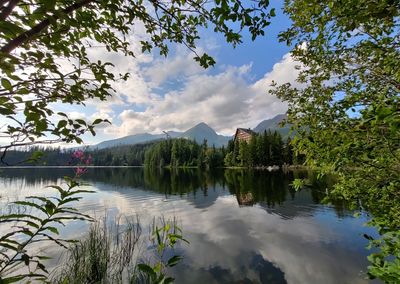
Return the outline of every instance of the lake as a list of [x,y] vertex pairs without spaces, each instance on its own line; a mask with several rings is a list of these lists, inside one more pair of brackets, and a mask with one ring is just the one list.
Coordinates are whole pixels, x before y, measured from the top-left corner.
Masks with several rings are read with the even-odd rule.
[[[365,248],[368,243],[363,234],[376,235],[373,229],[364,225],[368,219],[366,211],[356,219],[343,203],[323,204],[327,185],[323,183],[315,183],[311,186],[296,192],[290,185],[294,178],[312,175],[305,172],[280,172],[233,170],[219,170],[211,172],[196,170],[158,170],[152,171],[141,168],[90,168],[82,178],[95,193],[87,194],[76,206],[80,211],[96,216],[138,215],[143,224],[150,223],[153,217],[176,217],[185,237],[191,244],[182,244],[176,249],[184,258],[182,262],[167,272],[179,283],[336,283],[369,283],[365,275],[368,264],[367,257],[370,252]],[[0,169],[0,201],[3,209],[6,202],[34,194],[49,195],[46,185],[60,183],[65,175],[73,175],[73,169],[47,168],[31,168],[27,169]],[[88,225],[82,222],[72,222],[60,232],[67,238],[76,238],[84,235]]]

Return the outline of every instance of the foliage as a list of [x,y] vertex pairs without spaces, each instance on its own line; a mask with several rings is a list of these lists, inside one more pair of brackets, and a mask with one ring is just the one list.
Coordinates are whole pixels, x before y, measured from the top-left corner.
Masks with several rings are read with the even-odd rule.
[[[66,221],[76,220],[95,221],[89,216],[81,213],[69,204],[81,200],[79,194],[93,191],[75,189],[84,183],[76,181],[84,173],[88,175],[86,168],[82,167],[91,162],[91,156],[86,154],[82,150],[73,152],[73,158],[79,160],[79,166],[75,168],[75,179],[64,177],[68,185],[65,191],[62,186],[53,185],[48,187],[56,190],[60,197],[29,196],[26,201],[16,201],[12,206],[20,206],[7,213],[0,216],[0,223],[4,223],[2,230],[9,223],[8,231],[0,239],[0,283],[11,283],[23,281],[50,281],[58,283],[122,283],[128,279],[130,283],[154,282],[158,280],[169,281],[174,279],[166,277],[166,268],[174,266],[180,261],[182,257],[175,255],[164,261],[164,252],[168,249],[173,249],[177,242],[184,241],[181,230],[177,225],[175,220],[171,221],[161,218],[159,222],[154,221],[150,231],[152,247],[156,247],[155,254],[156,264],[151,260],[137,265],[138,257],[144,254],[138,250],[141,233],[141,228],[138,219],[134,220],[127,219],[121,224],[120,219],[97,221],[92,224],[87,237],[80,240],[66,240],[59,237],[59,225],[65,225]],[[52,272],[50,277],[45,262],[50,258],[44,253],[37,252],[37,245],[46,241],[50,241],[64,248],[68,248],[68,254],[60,268]],[[157,279],[153,279],[153,274],[148,274],[139,268],[148,267],[157,275]],[[141,178],[144,183],[142,171]],[[68,247],[70,243],[74,244]]]
[[400,229],[400,129],[400,70],[397,65],[400,60],[399,16],[400,12],[398,1],[353,0],[349,1],[311,1],[287,0],[285,4],[285,11],[292,20],[292,26],[280,35],[280,39],[293,46],[292,55],[299,63],[300,69],[297,85],[285,84],[278,87],[271,92],[289,103],[288,120],[298,134],[294,142],[297,151],[306,154],[308,164],[318,167],[322,173],[335,173],[339,179],[332,194],[353,202],[354,208],[364,208],[372,214],[371,224],[377,227],[382,237],[381,254],[371,256],[370,277],[378,277],[389,282],[399,275],[393,272],[400,269],[398,258],[400,249],[397,233]]
[[290,138],[284,143],[279,133],[275,131],[273,132],[269,131],[262,134],[254,134],[248,145],[247,141],[229,141],[227,148],[216,148],[214,147],[208,148],[206,142],[200,145],[193,141],[185,139],[169,139],[155,144],[146,151],[145,156],[145,165],[152,167],[162,167],[166,166],[177,167],[220,168],[225,166],[256,167],[260,167],[277,165],[280,166],[284,164],[291,165],[294,163],[301,163],[304,159],[304,155],[294,155]]
[[[75,166],[77,162],[70,158],[74,150],[57,147],[51,147],[33,146],[25,149],[11,150],[7,151],[7,155],[3,161],[6,165],[19,166]],[[139,166],[143,165],[145,152],[155,142],[149,142],[149,143],[130,145],[124,145],[101,149],[93,149],[87,148],[84,152],[93,157],[92,165],[97,166]],[[34,159],[36,153],[40,153],[39,159]]]
[[[373,277],[384,279],[388,283],[396,283],[400,278],[400,250],[398,249],[400,246],[400,231],[395,231],[393,232],[389,232],[384,235],[382,239],[373,240],[371,236],[364,236],[371,240],[371,246],[377,247],[381,248],[379,252],[372,253],[368,258],[371,264],[368,268],[369,268],[369,274]],[[389,255],[393,256],[393,259],[388,259],[387,256]]]
[[249,142],[243,141],[230,141],[227,148],[227,152],[224,158],[225,166],[258,167],[278,166],[287,165],[302,164],[304,160],[304,156],[294,154],[291,143],[291,139],[289,137],[284,143],[280,134],[276,131],[273,132],[269,131],[265,131],[261,134],[254,133]]
[[60,267],[54,271],[53,283],[123,283],[124,278],[135,274],[136,254],[142,230],[138,219],[127,219],[121,224],[121,218],[116,218],[110,221],[105,216],[102,221],[97,221],[92,224],[86,237],[85,237],[68,249],[68,253]]
[[[141,166],[145,164],[152,167],[163,167],[165,166],[178,167],[218,168],[226,166],[233,166],[256,167],[279,165],[285,164],[292,165],[302,164],[304,160],[304,156],[293,153],[290,137],[285,143],[278,132],[265,132],[262,134],[256,134],[248,145],[242,142],[235,146],[233,140],[229,141],[227,149],[224,148],[208,147],[206,141],[200,145],[193,141],[185,139],[170,139],[162,141],[150,142],[141,144],[116,146],[111,148],[87,150],[85,151],[93,157],[92,165],[96,166]],[[71,159],[72,150],[47,147],[31,147],[25,150],[9,150],[5,162],[10,165],[71,166],[76,165],[75,161]],[[41,153],[40,159],[36,160],[30,159],[36,153]]]
[[67,248],[66,244],[75,242],[75,240],[66,240],[59,237],[59,229],[60,225],[65,226],[65,223],[74,220],[92,221],[91,217],[85,214],[81,213],[70,204],[78,201],[82,198],[79,194],[93,192],[77,188],[84,184],[78,180],[86,170],[85,166],[91,164],[91,156],[85,155],[84,151],[78,150],[73,153],[71,158],[75,160],[78,165],[74,170],[75,174],[74,178],[64,177],[65,185],[52,185],[48,187],[54,190],[58,196],[29,196],[23,201],[15,201],[12,205],[16,206],[6,214],[0,215],[0,223],[4,223],[6,231],[4,235],[0,236],[0,283],[10,283],[19,282],[28,278],[31,280],[46,280],[48,272],[44,263],[50,257],[37,252],[37,243],[42,243],[48,241],[52,242],[62,247]]
[[159,226],[153,218],[153,224],[151,230],[152,233],[150,239],[155,248],[156,254],[156,259],[147,263],[141,263],[137,266],[142,275],[138,277],[139,282],[144,283],[160,284],[163,283],[174,283],[174,278],[167,276],[165,271],[168,267],[172,267],[176,265],[184,258],[176,254],[165,259],[165,256],[168,248],[173,249],[178,242],[182,242],[190,243],[185,239],[183,238],[181,229],[178,227],[175,219],[171,220],[167,220],[161,217]]
[[293,179],[292,186],[296,191],[298,191],[304,187],[305,185],[305,181],[302,179],[295,179],[294,181]]
[[[181,230],[177,225],[176,220],[168,220],[162,217],[158,221],[154,220],[149,232],[150,244],[142,236],[142,228],[138,218],[134,219],[126,218],[122,223],[120,217],[111,220],[104,216],[103,221],[96,221],[91,226],[87,236],[69,248],[67,256],[63,260],[61,265],[53,272],[54,276],[51,282],[58,283],[172,283],[173,279],[167,276],[166,268],[175,266],[183,257],[176,255],[165,259],[164,255],[168,249],[172,249],[181,241],[187,242],[182,236]],[[141,247],[153,247],[149,255],[150,259],[143,259],[147,252],[142,252]]]
[[72,151],[66,149],[48,147],[33,146],[26,149],[10,150],[7,151],[7,155],[4,157],[2,162],[7,165],[14,166],[32,166],[36,165],[47,166],[54,166],[67,165],[71,158]]
[[160,167],[169,166],[174,168],[181,167],[189,167],[210,168],[223,167],[224,149],[214,148],[216,147],[208,148],[206,140],[200,146],[197,142],[182,138],[180,139],[169,139],[156,143],[147,150],[145,154],[145,165],[151,167]]
[[21,281],[27,278],[39,280],[46,280],[48,271],[43,263],[49,257],[34,252],[33,245],[47,241],[53,242],[65,248],[67,244],[74,241],[60,238],[57,225],[65,225],[65,221],[76,220],[92,221],[91,217],[79,212],[74,208],[70,207],[70,203],[81,199],[79,194],[91,191],[76,189],[81,184],[74,179],[66,178],[66,189],[60,186],[49,186],[59,193],[59,197],[28,196],[25,201],[18,201],[14,202],[15,205],[22,206],[33,210],[29,213],[13,213],[0,216],[0,223],[8,223],[12,224],[9,231],[0,237],[1,254],[0,263],[0,281],[6,283],[12,283]]
[[93,157],[93,165],[98,166],[142,166],[144,163],[145,152],[155,143],[153,142],[149,142],[147,143],[131,145],[123,145],[115,147],[97,150],[97,149],[89,151]]
[[[210,26],[217,32],[223,34],[227,42],[235,45],[241,42],[241,32],[247,28],[253,39],[264,34],[264,29],[275,14],[274,10],[267,11],[269,1],[260,0],[253,4],[236,0],[198,1],[135,1],[117,0],[105,1],[83,0],[41,1],[13,0],[0,0],[0,114],[7,123],[1,135],[9,139],[9,144],[0,145],[2,151],[14,146],[28,145],[61,141],[82,143],[80,135],[87,132],[95,134],[94,126],[107,120],[97,119],[92,122],[81,119],[73,119],[63,112],[54,112],[55,103],[84,105],[90,100],[105,100],[114,93],[113,83],[120,80],[127,80],[129,74],[118,74],[111,63],[93,59],[93,48],[134,57],[131,41],[136,41],[144,52],[157,48],[161,55],[168,55],[169,43],[183,44],[195,53],[194,59],[203,67],[213,66],[215,62],[208,54],[196,54],[196,42],[199,38],[199,30]],[[140,35],[136,33],[138,27],[143,29],[146,35]]]

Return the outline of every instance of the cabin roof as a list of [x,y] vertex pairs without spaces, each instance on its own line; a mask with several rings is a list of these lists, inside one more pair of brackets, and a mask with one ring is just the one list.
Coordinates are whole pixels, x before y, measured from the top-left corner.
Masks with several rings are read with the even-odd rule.
[[243,132],[247,134],[247,136],[251,136],[251,135],[255,134],[255,132],[248,128],[249,129],[243,128],[237,128],[236,133],[235,131],[234,142],[235,142],[238,136],[239,131],[240,132]]
[[237,128],[236,134],[239,130],[245,132],[249,134],[254,134],[256,133],[252,130],[248,128],[247,129],[245,128]]

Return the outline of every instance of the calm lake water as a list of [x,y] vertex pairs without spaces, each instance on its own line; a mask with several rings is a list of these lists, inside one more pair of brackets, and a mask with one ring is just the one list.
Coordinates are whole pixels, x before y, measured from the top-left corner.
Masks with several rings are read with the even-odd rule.
[[[183,230],[183,235],[191,244],[181,244],[177,249],[185,260],[168,272],[176,279],[176,283],[321,283],[370,283],[364,276],[368,265],[367,256],[370,252],[364,248],[368,244],[363,234],[375,235],[373,229],[363,226],[368,217],[364,213],[358,218],[353,218],[353,212],[347,210],[344,204],[327,205],[322,203],[326,186],[321,184],[296,192],[289,186],[294,177],[305,177],[306,173],[290,173],[257,171],[223,170],[210,173],[196,170],[182,170],[172,172],[168,170],[149,171],[141,168],[91,168],[82,178],[91,184],[89,188],[96,191],[92,194],[87,194],[76,206],[83,212],[97,216],[139,215],[142,224],[157,216],[176,217]],[[48,195],[50,190],[43,188],[49,184],[60,183],[65,175],[72,175],[73,169],[0,169],[0,200],[3,211],[5,203],[34,193]],[[81,222],[72,222],[60,232],[65,238],[83,237],[88,225]]]

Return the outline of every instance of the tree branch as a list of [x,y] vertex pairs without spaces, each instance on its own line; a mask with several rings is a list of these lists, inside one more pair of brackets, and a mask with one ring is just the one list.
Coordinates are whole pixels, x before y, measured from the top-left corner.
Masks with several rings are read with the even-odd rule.
[[[47,18],[35,26],[21,34],[3,46],[0,50],[3,53],[8,54],[16,48],[20,46],[31,39],[35,36],[42,32],[43,29],[47,28],[50,24],[50,20],[51,19]],[[62,12],[66,14],[69,14],[74,11],[96,0],[82,0],[64,9]],[[56,16],[53,16],[53,19],[57,20],[60,17]],[[10,1],[16,1],[12,0]]]
[[6,155],[9,149],[16,147],[26,146],[30,146],[44,144],[53,144],[58,143],[63,141],[62,139],[58,138],[59,139],[49,140],[45,140],[30,142],[24,142],[12,144],[4,146],[0,146],[0,152],[1,154],[0,159],[0,163],[6,165],[6,166],[10,166],[10,164],[9,164],[5,161]]
[[0,14],[0,20],[2,21],[6,19],[11,13],[17,4],[18,4],[19,0],[10,0],[8,6],[4,6]]
[[8,2],[10,1],[8,0],[0,0],[0,10],[4,8],[4,5]]

